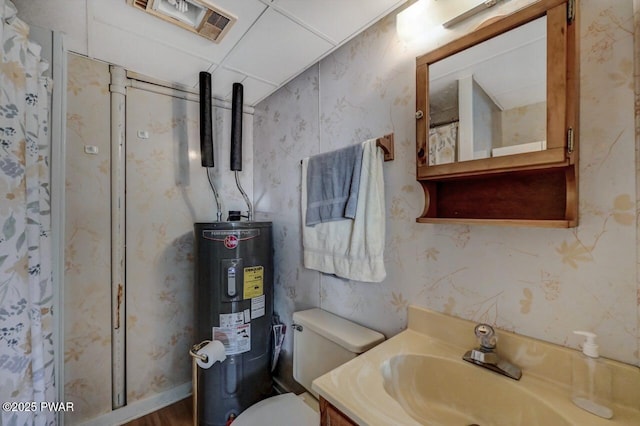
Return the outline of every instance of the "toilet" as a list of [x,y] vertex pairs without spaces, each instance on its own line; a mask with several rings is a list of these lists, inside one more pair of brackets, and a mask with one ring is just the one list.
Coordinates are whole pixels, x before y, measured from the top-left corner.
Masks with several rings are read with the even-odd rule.
[[385,339],[382,334],[349,321],[318,308],[293,313],[294,344],[293,361],[293,376],[308,392],[301,395],[287,393],[268,398],[253,405],[238,416],[233,422],[232,426],[316,426],[320,424],[320,416],[318,408],[318,394],[311,388],[312,381],[378,344]]

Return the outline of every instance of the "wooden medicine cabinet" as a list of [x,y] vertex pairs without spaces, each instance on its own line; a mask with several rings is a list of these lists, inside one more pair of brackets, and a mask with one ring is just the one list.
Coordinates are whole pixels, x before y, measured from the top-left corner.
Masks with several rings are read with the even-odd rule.
[[417,178],[425,192],[425,209],[417,221],[425,223],[470,223],[550,227],[575,227],[578,220],[578,124],[579,78],[576,0],[539,0],[531,5],[482,26],[470,33],[416,59],[416,132]]

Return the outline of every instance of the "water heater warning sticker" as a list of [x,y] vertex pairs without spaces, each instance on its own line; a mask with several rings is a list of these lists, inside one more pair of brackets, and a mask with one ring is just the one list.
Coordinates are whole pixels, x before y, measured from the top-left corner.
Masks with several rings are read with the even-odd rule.
[[253,266],[244,268],[244,274],[243,297],[245,299],[249,299],[263,295],[264,291],[263,289],[264,275],[264,266]]
[[265,294],[251,299],[251,309],[250,318],[253,319],[261,317],[265,315]]
[[221,314],[220,313],[219,318],[220,328],[231,328],[240,325],[244,324],[244,312],[235,312],[237,313]]
[[244,324],[230,327],[213,327],[213,339],[221,342],[225,346],[225,355],[235,355],[251,351],[251,324]]

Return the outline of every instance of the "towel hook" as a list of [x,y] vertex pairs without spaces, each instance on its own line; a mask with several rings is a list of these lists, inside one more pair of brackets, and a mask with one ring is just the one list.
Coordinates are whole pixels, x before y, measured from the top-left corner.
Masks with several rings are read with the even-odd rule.
[[391,133],[376,139],[376,146],[381,148],[384,153],[384,161],[390,161],[394,160],[394,135],[395,134]]

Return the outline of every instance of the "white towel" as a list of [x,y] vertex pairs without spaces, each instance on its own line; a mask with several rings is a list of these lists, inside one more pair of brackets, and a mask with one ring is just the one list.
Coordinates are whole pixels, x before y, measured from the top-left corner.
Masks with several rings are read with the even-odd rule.
[[363,142],[363,154],[356,217],[352,220],[344,220],[317,224],[313,227],[305,226],[307,199],[306,181],[308,158],[303,159],[302,170],[301,200],[304,267],[335,275],[347,279],[368,282],[381,282],[386,276],[383,257],[385,241],[385,213],[383,167],[384,153],[377,148],[375,139]]

